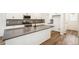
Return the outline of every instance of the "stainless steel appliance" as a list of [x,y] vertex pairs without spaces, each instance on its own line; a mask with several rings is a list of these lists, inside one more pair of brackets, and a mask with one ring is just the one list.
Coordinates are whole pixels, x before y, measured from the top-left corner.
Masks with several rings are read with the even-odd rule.
[[26,27],[31,27],[32,25],[31,21],[30,20],[31,16],[24,15],[23,19],[23,23],[25,26]]

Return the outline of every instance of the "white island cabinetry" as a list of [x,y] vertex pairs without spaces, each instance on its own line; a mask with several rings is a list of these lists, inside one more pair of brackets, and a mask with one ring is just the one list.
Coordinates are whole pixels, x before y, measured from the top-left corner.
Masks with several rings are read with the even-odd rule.
[[14,38],[7,40],[6,41],[6,45],[39,45],[50,38],[51,34],[51,28],[50,28],[48,29],[47,29],[39,31],[32,33],[24,35]]

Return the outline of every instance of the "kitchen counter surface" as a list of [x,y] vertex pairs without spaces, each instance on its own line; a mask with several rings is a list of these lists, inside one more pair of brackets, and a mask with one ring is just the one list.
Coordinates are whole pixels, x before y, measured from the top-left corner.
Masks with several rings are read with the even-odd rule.
[[29,34],[40,31],[54,27],[52,26],[42,25],[44,26],[31,27],[23,27],[11,29],[6,29],[4,32],[4,40],[6,40],[14,38],[25,35]]

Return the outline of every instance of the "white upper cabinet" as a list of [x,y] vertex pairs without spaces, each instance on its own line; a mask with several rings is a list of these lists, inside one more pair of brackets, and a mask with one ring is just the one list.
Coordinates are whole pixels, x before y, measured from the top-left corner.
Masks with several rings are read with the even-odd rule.
[[23,15],[27,15],[31,16],[31,19],[44,19],[49,16],[48,15],[47,13],[7,13],[6,15],[6,19],[23,19]]
[[42,19],[43,18],[41,13],[7,13],[6,18],[9,19],[23,19],[23,15],[27,15],[31,16],[31,19]]
[[22,13],[7,13],[6,15],[6,19],[23,19],[23,15],[25,14]]
[[31,16],[31,19],[41,19],[42,17],[41,13],[29,13],[27,14]]

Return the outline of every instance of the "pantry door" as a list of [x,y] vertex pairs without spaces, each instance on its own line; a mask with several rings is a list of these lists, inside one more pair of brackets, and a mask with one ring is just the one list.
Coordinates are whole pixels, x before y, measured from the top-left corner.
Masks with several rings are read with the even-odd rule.
[[78,31],[78,14],[76,13],[70,13],[66,14],[66,29],[69,30],[74,30]]

